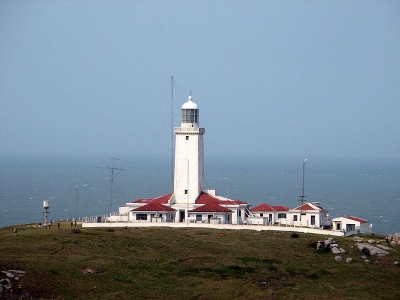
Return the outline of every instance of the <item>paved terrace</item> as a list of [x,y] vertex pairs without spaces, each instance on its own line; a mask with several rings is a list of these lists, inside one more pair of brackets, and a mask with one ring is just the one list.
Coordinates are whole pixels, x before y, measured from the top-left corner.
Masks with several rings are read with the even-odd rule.
[[216,224],[192,223],[173,223],[175,222],[167,223],[136,222],[135,223],[129,222],[117,222],[97,223],[83,222],[82,225],[83,228],[102,228],[137,227],[161,227],[184,228],[205,228],[218,229],[251,230],[260,231],[264,230],[308,233],[325,235],[338,236],[344,236],[344,232],[329,230],[317,229],[301,227],[292,227],[283,225],[279,226],[251,225]]

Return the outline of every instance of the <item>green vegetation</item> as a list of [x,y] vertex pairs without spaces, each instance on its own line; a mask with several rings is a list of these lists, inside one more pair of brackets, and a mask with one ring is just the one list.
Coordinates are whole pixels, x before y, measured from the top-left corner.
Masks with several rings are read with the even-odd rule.
[[[23,293],[31,298],[58,299],[374,299],[400,299],[400,266],[393,263],[400,260],[399,247],[392,247],[390,255],[382,257],[370,256],[367,263],[360,257],[364,254],[356,246],[352,238],[334,237],[335,241],[347,251],[342,261],[335,261],[334,254],[308,246],[325,237],[309,234],[299,233],[295,237],[290,233],[268,231],[236,230],[152,228],[135,228],[93,229],[81,228],[71,229],[69,223],[62,223],[59,231],[56,226],[50,229],[27,226],[18,226],[18,234],[14,235],[12,227],[0,228],[0,272],[12,269],[27,271],[25,275],[13,287],[13,295]],[[2,293],[0,299],[7,299],[11,297],[10,293]],[[353,258],[353,262],[345,263],[347,257]]]

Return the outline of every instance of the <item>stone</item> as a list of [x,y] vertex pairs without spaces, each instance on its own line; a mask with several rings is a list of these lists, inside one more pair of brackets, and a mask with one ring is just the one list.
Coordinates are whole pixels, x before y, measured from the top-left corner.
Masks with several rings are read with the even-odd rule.
[[324,245],[326,248],[330,247],[330,246],[332,242],[332,240],[330,239],[328,239],[324,241]]
[[367,259],[367,256],[365,255],[362,256],[363,259]]
[[365,261],[366,262],[368,262],[366,263],[370,262],[367,258]]
[[335,247],[333,247],[332,249],[331,247],[331,251],[333,254],[337,254],[341,253],[339,249]]
[[320,249],[324,247],[323,246],[321,242],[318,242],[316,246],[316,249]]
[[394,264],[397,265],[400,263],[397,261],[395,261]]
[[393,237],[393,240],[396,242],[400,242],[400,233],[395,233]]
[[7,272],[9,273],[6,273],[6,276],[9,278],[14,278],[15,277],[14,274],[10,273],[12,272]]
[[371,239],[367,241],[369,242],[368,243],[372,244],[376,243],[376,241]]
[[352,258],[347,258],[346,261],[346,263],[348,263],[352,262]]
[[398,244],[394,241],[392,241],[389,243],[393,246],[397,245]]
[[341,261],[342,259],[342,257],[340,256],[335,256],[335,260],[337,261]]

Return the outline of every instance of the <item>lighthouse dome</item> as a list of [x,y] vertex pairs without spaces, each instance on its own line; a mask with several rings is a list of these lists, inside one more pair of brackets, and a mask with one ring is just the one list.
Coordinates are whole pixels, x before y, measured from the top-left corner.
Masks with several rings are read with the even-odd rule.
[[197,104],[192,101],[192,97],[190,95],[188,98],[188,101],[183,104],[181,108],[182,109],[197,109],[195,110],[199,109]]

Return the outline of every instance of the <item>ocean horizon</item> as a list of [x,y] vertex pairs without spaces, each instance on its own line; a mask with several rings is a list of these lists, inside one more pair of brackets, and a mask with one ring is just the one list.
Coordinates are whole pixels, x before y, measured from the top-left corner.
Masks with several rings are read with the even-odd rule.
[[[118,211],[118,207],[141,198],[151,198],[167,194],[172,192],[172,182],[171,161],[168,155],[122,155],[116,159],[111,159],[107,156],[95,155],[32,155],[10,154],[1,156],[0,165],[0,227],[43,222],[44,218],[43,200],[50,200],[49,219],[54,221],[102,215]],[[372,225],[372,232],[382,234],[392,234],[400,231],[400,161],[395,159],[341,158],[309,157],[306,163],[305,174],[305,199],[309,202],[320,202],[321,206],[329,211],[330,218],[349,215],[367,219]],[[205,156],[205,189],[216,190],[218,195],[247,202],[254,206],[263,203],[274,205],[282,205],[292,208],[298,207],[302,188],[302,159],[293,157],[219,157],[215,155]],[[111,191],[112,169],[114,183]]]

